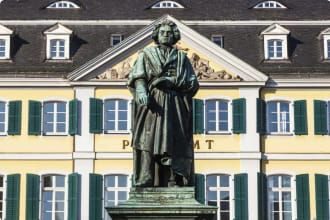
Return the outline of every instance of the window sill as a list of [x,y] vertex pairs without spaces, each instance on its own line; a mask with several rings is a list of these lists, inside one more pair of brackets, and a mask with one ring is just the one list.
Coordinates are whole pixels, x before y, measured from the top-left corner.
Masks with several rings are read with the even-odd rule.
[[114,131],[108,130],[110,131],[104,131],[104,134],[107,134],[105,135],[110,134],[129,134],[132,132],[126,131]]
[[224,132],[216,131],[209,131],[204,134],[209,135],[231,135],[232,133],[228,131],[222,131]]
[[9,58],[0,58],[0,63],[13,63],[13,60]]
[[43,133],[43,136],[68,136],[68,134],[66,133]]
[[264,136],[292,136],[295,134],[291,133],[268,133]]
[[57,59],[53,58],[55,59],[47,59],[43,62],[50,63],[71,63],[74,61],[71,59]]
[[283,63],[292,64],[292,61],[286,58],[282,58],[284,59],[265,59],[261,62],[263,63],[267,63],[265,64],[270,63]]

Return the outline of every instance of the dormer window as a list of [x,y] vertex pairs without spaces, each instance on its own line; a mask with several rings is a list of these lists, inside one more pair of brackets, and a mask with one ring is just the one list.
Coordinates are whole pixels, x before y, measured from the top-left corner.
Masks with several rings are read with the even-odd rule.
[[277,9],[280,8],[284,9],[288,8],[286,7],[282,4],[276,1],[265,1],[260,3],[259,3],[255,6],[253,7],[256,9],[263,9],[261,8],[265,9],[263,8],[270,9],[275,9],[273,8]]
[[287,44],[288,39],[287,39],[290,32],[290,31],[277,24],[273,24],[262,32],[261,35],[263,37],[264,41],[264,55],[266,60],[281,60],[288,59],[288,42]]
[[48,6],[47,8],[64,9],[62,8],[66,9],[68,9],[81,8],[78,5],[69,1],[57,1],[53,3]]
[[323,55],[325,60],[330,60],[330,28],[325,29],[327,30],[322,31],[319,35],[319,39],[322,39],[323,41],[323,52],[324,50]]
[[70,37],[73,31],[60,24],[56,24],[56,25],[50,28],[43,33],[46,35],[46,45],[47,43],[46,52],[46,58],[51,60],[62,59],[69,59],[70,57]]
[[122,35],[118,34],[114,34],[112,35],[111,36],[111,46],[114,46],[118,44],[122,41],[123,37]]
[[0,24],[0,59],[10,59],[10,46],[11,36],[13,32],[13,31]]
[[157,3],[150,8],[185,8],[182,5],[176,2],[172,1],[161,1]]

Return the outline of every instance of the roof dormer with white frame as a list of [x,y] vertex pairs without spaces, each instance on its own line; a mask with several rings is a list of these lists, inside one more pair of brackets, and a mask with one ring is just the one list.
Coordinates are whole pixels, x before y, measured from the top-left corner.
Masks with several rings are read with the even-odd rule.
[[70,59],[70,38],[73,32],[73,31],[64,26],[59,23],[56,24],[45,31],[44,32],[44,33],[46,37],[46,58],[49,60],[65,60]]
[[263,37],[264,41],[264,54],[265,60],[284,60],[288,59],[288,36],[290,33],[290,31],[283,27],[278,24],[272,24],[263,31],[261,32],[260,36]]
[[3,60],[10,59],[10,54],[11,40],[11,36],[13,33],[13,31],[4,26],[0,24],[0,59]]

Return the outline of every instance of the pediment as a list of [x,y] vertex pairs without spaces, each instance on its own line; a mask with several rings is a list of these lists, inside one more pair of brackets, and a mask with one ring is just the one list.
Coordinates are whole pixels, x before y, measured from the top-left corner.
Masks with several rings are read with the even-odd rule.
[[66,35],[71,35],[73,31],[68,28],[59,23],[58,23],[56,24],[44,31],[44,34],[52,34],[57,35],[55,34]]
[[326,29],[321,32],[320,31],[319,37],[323,36],[324,35],[330,35],[330,28],[328,28]]
[[263,31],[262,31],[260,35],[286,35],[290,34],[290,31],[287,29],[278,24],[272,24]]
[[169,15],[165,15],[151,24],[142,29],[134,35],[127,38],[119,44],[114,47],[107,50],[103,53],[72,72],[68,76],[69,80],[76,81],[103,80],[125,80],[127,77],[140,51],[145,47],[150,46],[154,46],[151,35],[154,25],[159,23],[166,19],[176,23],[181,33],[181,40],[175,45],[177,49],[182,50],[186,53],[192,64],[198,78],[202,81],[231,81],[239,82],[243,81],[258,82],[265,82],[268,77],[248,64],[236,57],[184,24]]
[[0,35],[10,35],[14,32],[12,30],[0,24]]

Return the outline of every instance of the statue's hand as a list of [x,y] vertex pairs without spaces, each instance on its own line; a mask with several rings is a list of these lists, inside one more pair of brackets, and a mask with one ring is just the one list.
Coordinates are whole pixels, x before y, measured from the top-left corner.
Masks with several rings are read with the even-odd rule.
[[143,105],[148,105],[149,103],[149,99],[148,95],[144,92],[137,92],[137,100],[136,100],[138,104]]

